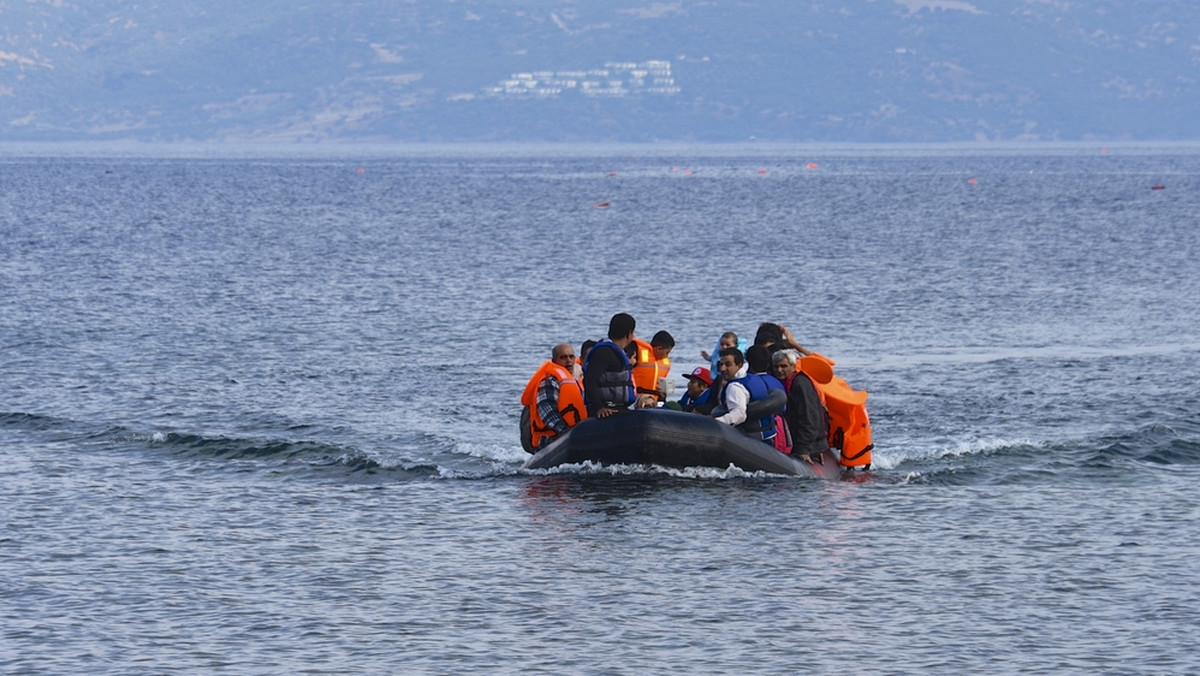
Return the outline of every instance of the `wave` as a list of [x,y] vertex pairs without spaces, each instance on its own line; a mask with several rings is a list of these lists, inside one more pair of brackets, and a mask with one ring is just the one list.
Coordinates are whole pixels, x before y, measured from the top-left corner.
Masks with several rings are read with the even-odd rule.
[[[136,432],[133,425],[84,422],[61,417],[23,412],[0,412],[0,430],[50,443],[121,452],[137,452],[204,461],[213,471],[248,470],[323,480],[378,483],[430,480],[473,480],[519,476],[568,474],[616,477],[658,477],[694,480],[726,481],[766,476],[737,469],[688,468],[683,470],[653,466],[604,466],[588,463],[535,472],[520,469],[527,455],[514,440],[492,438],[456,438],[419,430],[375,437],[343,428],[288,424],[251,434],[178,431]],[[876,448],[871,477],[886,482],[995,484],[1069,480],[1073,476],[1090,479],[1109,477],[1123,479],[1164,469],[1200,465],[1200,419],[1182,417],[1167,423],[1148,424],[1134,429],[1057,440],[999,436],[932,442],[915,437]]]
[[61,418],[21,412],[1,412],[0,417],[0,427],[33,431],[47,431],[63,427],[71,422]]
[[878,455],[877,470],[902,470],[901,480],[907,482],[995,484],[1081,481],[1091,483],[1098,481],[1128,481],[1133,477],[1154,477],[1162,469],[1186,469],[1200,465],[1200,425],[1185,419],[1172,424],[1151,424],[1127,431],[1110,432],[1058,440],[1011,440],[1001,439],[973,440],[947,446],[925,448],[915,447]]
[[[306,425],[292,425],[282,434],[211,434],[199,432],[137,432],[136,425],[80,421],[62,417],[21,412],[0,412],[0,431],[16,434],[26,444],[67,444],[85,451],[164,454],[173,458],[209,461],[213,471],[222,471],[235,464],[242,472],[248,467],[278,473],[344,478],[356,481],[392,481],[443,477],[448,473],[439,462],[439,453],[428,454],[428,449],[447,446],[448,442],[419,433],[403,438],[366,442],[377,444],[380,448],[364,448],[359,444],[345,442],[346,430],[332,430]],[[302,432],[303,436],[287,435],[288,430]]]

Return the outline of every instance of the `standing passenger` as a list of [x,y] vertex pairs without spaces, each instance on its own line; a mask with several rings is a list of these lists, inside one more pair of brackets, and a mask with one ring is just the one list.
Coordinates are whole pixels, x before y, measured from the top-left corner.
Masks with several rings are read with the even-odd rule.
[[788,402],[784,417],[791,435],[794,454],[811,462],[820,462],[822,453],[828,449],[828,416],[819,392],[809,376],[796,368],[801,353],[790,348],[776,352],[773,356],[775,374],[783,383],[788,396]]

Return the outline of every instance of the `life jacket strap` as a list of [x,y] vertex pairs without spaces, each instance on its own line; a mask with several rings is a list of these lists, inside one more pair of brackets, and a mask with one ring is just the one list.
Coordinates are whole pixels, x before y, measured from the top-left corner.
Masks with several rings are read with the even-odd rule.
[[853,461],[872,451],[874,446],[873,444],[868,444],[866,447],[857,453],[851,456],[847,456],[843,455],[843,459]]

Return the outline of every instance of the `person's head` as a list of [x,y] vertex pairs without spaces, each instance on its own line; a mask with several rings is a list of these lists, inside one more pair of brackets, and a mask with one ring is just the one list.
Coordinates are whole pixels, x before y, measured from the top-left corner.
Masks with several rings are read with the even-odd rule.
[[719,354],[718,371],[727,381],[735,378],[737,374],[745,363],[745,358],[741,351],[735,347],[722,349]]
[[557,364],[567,369],[572,369],[575,363],[576,355],[573,348],[568,343],[562,343],[555,346],[552,350],[552,361]]
[[591,339],[587,339],[582,344],[576,361],[583,361],[587,359],[588,354],[597,341]]
[[753,345],[748,348],[745,353],[745,359],[750,373],[765,373],[769,372],[771,367],[770,348],[763,345]]
[[705,391],[712,383],[712,377],[709,369],[704,367],[698,367],[690,373],[684,376],[687,380],[687,393],[693,400]]
[[618,313],[611,317],[608,332],[608,338],[614,341],[626,339],[632,339],[634,331],[636,327],[636,321],[632,316],[626,313]]
[[659,360],[664,359],[669,355],[675,345],[675,341],[673,337],[669,332],[663,330],[657,332],[653,337],[651,341],[651,345],[653,349],[655,358]]
[[772,370],[775,376],[781,381],[785,381],[792,376],[796,371],[796,367],[801,354],[797,351],[789,348],[777,351],[772,356]]
[[755,338],[754,344],[768,346],[782,341],[782,329],[778,324],[770,323],[762,323],[758,328]]
[[734,332],[730,331],[721,335],[719,341],[719,349],[724,349],[730,347],[738,347],[739,336]]

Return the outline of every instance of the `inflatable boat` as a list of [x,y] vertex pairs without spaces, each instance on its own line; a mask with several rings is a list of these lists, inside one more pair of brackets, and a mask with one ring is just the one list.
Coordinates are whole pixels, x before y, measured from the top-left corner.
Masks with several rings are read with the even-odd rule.
[[749,436],[740,430],[706,416],[660,408],[650,408],[625,412],[605,418],[587,419],[529,458],[523,467],[527,469],[546,469],[566,464],[599,463],[605,465],[653,465],[670,468],[700,467],[727,468],[732,465],[746,471],[835,479],[843,472],[833,451],[826,451],[820,463],[810,462],[784,454],[767,443]]

